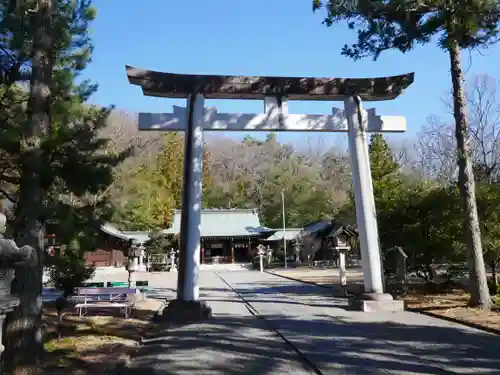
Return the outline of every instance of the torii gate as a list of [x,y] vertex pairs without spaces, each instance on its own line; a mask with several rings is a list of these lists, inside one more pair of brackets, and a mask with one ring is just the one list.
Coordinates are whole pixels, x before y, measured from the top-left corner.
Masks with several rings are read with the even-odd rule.
[[[362,101],[378,101],[394,99],[413,83],[414,73],[399,76],[365,79],[306,78],[188,75],[165,73],[140,69],[126,66],[129,83],[142,87],[144,95],[171,98],[187,98],[187,108],[174,106],[173,113],[139,113],[139,130],[176,131],[185,131],[184,186],[182,205],[179,267],[177,297],[164,312],[163,316],[176,316],[199,318],[211,312],[199,299],[198,273],[200,254],[200,229],[202,186],[203,131],[293,131],[316,132],[348,132],[349,151],[351,156],[356,213],[362,256],[365,293],[357,303],[363,311],[404,309],[400,301],[393,301],[390,295],[384,294],[381,258],[368,150],[365,132],[404,132],[406,128],[405,118],[398,116],[377,116],[374,109],[366,111],[362,109]],[[259,99],[264,101],[264,114],[219,114],[215,108],[204,108],[204,98],[211,99]],[[287,100],[299,100],[344,101],[344,111],[333,108],[333,115],[305,115],[288,113]]]

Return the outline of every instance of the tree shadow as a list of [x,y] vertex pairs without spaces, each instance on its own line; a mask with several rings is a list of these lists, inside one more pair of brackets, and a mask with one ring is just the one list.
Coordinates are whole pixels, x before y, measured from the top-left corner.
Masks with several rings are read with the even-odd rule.
[[175,374],[226,374],[230,375],[243,374],[310,374],[311,369],[305,364],[300,361],[296,354],[276,335],[272,334],[264,321],[251,317],[228,315],[220,314],[201,323],[180,325],[172,325],[156,329],[145,337],[144,344],[137,352],[133,362],[126,374],[156,374],[160,375]]
[[152,326],[151,320],[157,310],[139,309],[132,310],[131,318],[126,319],[116,310],[102,310],[92,311],[92,315],[80,319],[73,311],[67,311],[63,319],[62,338],[58,340],[57,325],[57,313],[45,305],[44,323],[45,325],[44,340],[46,352],[44,356],[43,369],[43,374],[74,375],[101,374],[110,369],[118,362],[136,352],[144,335]]
[[[70,308],[63,313],[62,324],[60,328],[61,334],[61,339],[72,338],[79,338],[91,335],[96,336],[110,336],[128,340],[140,341],[145,333],[151,328],[152,323],[152,319],[157,310],[137,309],[133,309],[129,319],[125,319],[122,313],[116,309],[95,309],[91,310],[90,314],[80,319],[75,310]],[[58,338],[58,317],[56,312],[50,307],[44,307],[44,341],[47,342]]]
[[[500,374],[500,361],[498,361],[499,337],[469,330],[462,330],[452,327],[432,327],[433,334],[429,334],[429,326],[383,322],[359,322],[346,318],[342,320],[334,319],[329,316],[301,317],[266,316],[265,321],[251,317],[219,315],[202,323],[165,327],[148,335],[143,346],[138,351],[132,366],[126,374],[156,374],[161,375],[194,373],[213,374],[248,374],[309,373],[317,369],[323,373],[372,374],[454,374],[476,370],[486,374]],[[303,362],[295,352],[273,333],[274,328],[289,341],[318,368],[312,368]]]

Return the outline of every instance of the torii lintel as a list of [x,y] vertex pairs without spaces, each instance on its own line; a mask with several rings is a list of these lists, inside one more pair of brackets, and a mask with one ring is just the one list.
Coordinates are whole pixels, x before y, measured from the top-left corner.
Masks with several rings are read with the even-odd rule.
[[262,99],[266,96],[286,97],[291,100],[343,101],[347,97],[355,94],[365,101],[376,101],[393,100],[412,84],[414,79],[414,72],[396,76],[372,78],[331,78],[297,77],[242,76],[177,74],[148,70],[126,66],[126,72],[130,83],[141,86],[144,94],[150,96],[172,98],[186,98],[194,93],[201,93],[207,99]]

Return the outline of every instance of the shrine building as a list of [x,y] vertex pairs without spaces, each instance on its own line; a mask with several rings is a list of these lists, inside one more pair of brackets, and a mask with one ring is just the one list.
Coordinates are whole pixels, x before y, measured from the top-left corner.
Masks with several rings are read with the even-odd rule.
[[[200,264],[249,263],[256,254],[258,245],[263,240],[272,236],[277,231],[261,225],[257,209],[203,209],[201,213],[201,224],[200,228],[201,240]],[[99,249],[85,253],[85,262],[100,267],[121,267],[125,265],[124,250],[130,239],[137,243],[145,243],[150,239],[148,231],[121,231],[111,224],[105,224],[101,228]],[[171,227],[162,231],[165,234],[177,239],[180,232],[181,216],[181,210],[175,210]]]

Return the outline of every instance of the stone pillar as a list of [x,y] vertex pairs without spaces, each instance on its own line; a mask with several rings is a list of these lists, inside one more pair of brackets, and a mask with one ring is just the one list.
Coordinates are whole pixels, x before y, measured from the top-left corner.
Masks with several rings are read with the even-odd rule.
[[184,156],[184,187],[182,199],[182,206],[180,236],[180,247],[177,292],[177,298],[170,303],[157,317],[166,320],[194,321],[206,318],[211,315],[211,309],[199,300],[199,292],[198,275],[200,264],[200,252],[201,238],[200,231],[202,195],[203,160],[204,98],[200,93],[191,95],[188,99],[187,112],[188,121],[187,128],[184,134],[185,139]]
[[404,311],[404,301],[394,300],[390,294],[385,294],[383,287],[383,277],[381,256],[372,181],[368,148],[366,137],[367,113],[363,111],[360,96],[352,96],[344,99],[345,113],[349,127],[348,133],[349,151],[351,156],[352,174],[355,196],[356,213],[362,257],[365,293],[355,299],[350,300],[351,307],[367,312],[386,311]]
[[184,166],[184,187],[182,203],[180,243],[181,249],[179,263],[179,272],[177,298],[186,301],[197,301],[199,297],[198,274],[200,259],[200,244],[201,238],[200,233],[203,167],[203,130],[204,108],[204,98],[200,93],[188,98],[188,128],[185,133]]
[[345,99],[345,112],[349,127],[348,136],[349,150],[351,158],[352,174],[355,196],[355,202],[357,222],[359,232],[363,263],[364,285],[365,293],[383,293],[383,283],[381,270],[380,251],[378,237],[378,231],[370,165],[366,134],[367,119],[366,114],[362,109],[361,100],[358,96],[352,96]]

